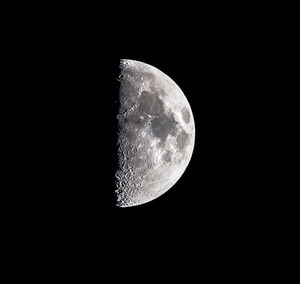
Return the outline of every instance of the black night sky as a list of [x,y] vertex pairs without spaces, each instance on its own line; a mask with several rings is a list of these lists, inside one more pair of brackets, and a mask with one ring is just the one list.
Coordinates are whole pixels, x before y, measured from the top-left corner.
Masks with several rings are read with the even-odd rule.
[[[85,282],[91,271],[95,271],[96,279],[105,282],[107,273],[109,282],[117,281],[117,275],[122,281],[160,279],[156,273],[165,272],[168,284],[172,276],[183,273],[183,280],[179,283],[191,283],[203,280],[202,276],[206,271],[210,280],[217,275],[224,281],[226,273],[234,275],[246,267],[246,279],[256,269],[264,270],[269,259],[276,255],[278,245],[274,236],[279,235],[278,220],[286,221],[280,215],[283,210],[279,200],[287,186],[278,187],[275,168],[279,164],[275,140],[280,140],[277,130],[281,118],[274,118],[282,109],[271,104],[281,101],[286,92],[273,90],[279,85],[273,74],[277,72],[277,55],[274,47],[279,45],[277,34],[282,24],[273,29],[273,21],[267,19],[266,14],[280,19],[279,12],[271,12],[271,3],[264,11],[261,4],[246,3],[244,8],[239,4],[209,2],[210,8],[201,2],[192,3],[143,1],[136,3],[128,1],[110,3],[101,1],[95,9],[90,6],[84,11],[82,3],[69,3],[64,10],[62,4],[30,7],[31,15],[20,8],[25,20],[4,19],[4,30],[15,24],[15,31],[6,31],[12,40],[2,43],[11,45],[12,55],[3,53],[3,58],[8,59],[11,70],[4,70],[12,79],[12,89],[7,92],[16,111],[4,117],[4,124],[11,119],[18,121],[10,133],[17,133],[12,150],[2,149],[12,157],[10,162],[21,171],[13,173],[9,185],[13,206],[4,212],[4,216],[15,215],[15,220],[7,223],[17,232],[4,229],[4,233],[13,236],[13,245],[3,242],[13,260],[4,259],[17,275],[26,276],[13,264],[18,262],[34,275],[41,270],[35,263],[49,270],[42,277],[52,276],[54,271],[65,272],[68,278],[81,272],[82,267],[87,266],[87,272],[83,271]],[[117,166],[117,120],[119,84],[118,80],[120,59],[131,59],[150,64],[168,75],[182,90],[192,108],[196,133],[194,151],[189,165],[177,183],[163,195],[148,203],[133,207],[121,208],[115,206],[115,173]],[[16,119],[17,108],[22,110]],[[10,75],[12,69],[18,76]],[[19,5],[14,5],[13,14]],[[275,40],[270,40],[273,31]],[[14,185],[16,179],[21,185]],[[10,170],[10,164],[4,166]]]
[[[236,25],[223,25],[199,21],[205,25],[197,25],[188,31],[184,27],[168,25],[163,28],[154,27],[135,36],[121,28],[113,32],[103,26],[99,31],[74,29],[74,33],[68,32],[55,35],[55,41],[47,41],[47,48],[40,50],[42,66],[49,66],[47,76],[41,73],[40,87],[46,89],[43,93],[44,107],[39,111],[48,117],[41,127],[48,125],[46,154],[49,160],[47,178],[40,177],[47,185],[47,189],[39,193],[43,198],[39,205],[46,212],[46,220],[65,231],[73,231],[77,228],[93,238],[103,237],[115,244],[133,240],[142,240],[145,235],[148,242],[176,237],[179,242],[181,237],[194,243],[201,238],[208,242],[222,235],[224,240],[227,234],[245,234],[252,225],[264,227],[264,208],[268,194],[261,189],[265,186],[260,181],[264,174],[264,159],[258,160],[258,154],[266,147],[261,140],[265,127],[259,126],[259,117],[264,105],[262,83],[264,66],[259,59],[266,51],[251,40],[246,27],[240,28]],[[157,68],[169,76],[180,87],[190,104],[194,116],[196,132],[195,146],[191,161],[179,181],[166,193],[151,202],[136,207],[120,208],[115,207],[114,176],[116,168],[117,110],[119,63],[122,58],[142,61]]]
[[[66,111],[59,129],[64,137],[64,155],[69,166],[65,168],[65,174],[70,176],[73,185],[60,192],[63,200],[75,200],[69,204],[76,207],[74,213],[89,216],[91,222],[95,222],[99,218],[110,224],[120,224],[144,219],[163,227],[172,225],[183,226],[201,224],[208,226],[215,224],[228,227],[243,223],[254,214],[252,208],[253,200],[258,207],[260,201],[258,186],[253,178],[257,173],[253,161],[257,139],[250,134],[254,131],[252,124],[256,119],[251,107],[259,102],[259,92],[257,92],[257,74],[253,72],[256,62],[256,55],[242,37],[224,31],[220,28],[214,34],[202,31],[199,35],[195,32],[192,36],[180,31],[169,33],[168,37],[163,34],[155,40],[131,38],[124,35],[111,39],[107,37],[93,38],[86,34],[81,36],[88,39],[74,48],[68,43],[62,52],[64,63],[60,70],[66,89],[60,89],[58,97],[60,101],[59,108]],[[195,148],[188,168],[173,188],[156,200],[137,207],[127,208],[115,208],[114,203],[114,172],[116,168],[116,137],[117,125],[116,118],[117,106],[119,61],[123,58],[131,59],[144,62],[158,68],[172,78],[182,90],[189,101],[194,116],[196,132]]]

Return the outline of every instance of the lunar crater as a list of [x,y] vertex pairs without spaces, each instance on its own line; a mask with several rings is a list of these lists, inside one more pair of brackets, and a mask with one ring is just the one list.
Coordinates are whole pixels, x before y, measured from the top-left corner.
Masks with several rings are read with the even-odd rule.
[[167,162],[169,162],[167,163],[171,162],[172,156],[172,152],[169,150],[168,149],[164,155],[163,155],[162,159]]

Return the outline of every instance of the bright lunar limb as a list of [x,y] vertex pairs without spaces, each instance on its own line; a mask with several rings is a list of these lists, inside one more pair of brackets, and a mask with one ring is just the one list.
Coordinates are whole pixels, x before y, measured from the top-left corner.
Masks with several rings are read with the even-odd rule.
[[171,78],[153,66],[138,61],[123,59],[120,65],[120,86],[119,95],[120,105],[118,117],[119,132],[118,139],[118,150],[119,168],[116,173],[116,184],[117,206],[122,207],[136,206],[150,201],[158,197],[170,189],[180,178],[188,165],[192,155],[195,139],[195,126],[191,108],[184,94]]

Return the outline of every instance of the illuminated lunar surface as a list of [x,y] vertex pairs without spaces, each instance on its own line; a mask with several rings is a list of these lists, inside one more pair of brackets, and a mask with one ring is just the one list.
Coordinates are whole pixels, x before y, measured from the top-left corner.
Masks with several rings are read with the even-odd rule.
[[192,155],[195,139],[195,129],[193,115],[189,104],[184,94],[171,78],[153,66],[138,61],[128,60],[121,60],[120,69],[120,86],[119,95],[120,105],[118,117],[119,131],[118,136],[118,153],[119,167],[116,173],[116,181],[117,207],[129,207],[143,204],[157,198],[169,190],[180,178],[188,165]]

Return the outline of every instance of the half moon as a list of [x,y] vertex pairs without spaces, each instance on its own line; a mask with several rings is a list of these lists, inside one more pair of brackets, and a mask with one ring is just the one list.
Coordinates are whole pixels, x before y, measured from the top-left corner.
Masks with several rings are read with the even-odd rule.
[[185,96],[181,90],[171,78],[153,66],[138,61],[123,59],[120,65],[120,85],[119,96],[120,104],[118,118],[119,131],[118,136],[118,157],[119,163],[116,175],[116,181],[117,207],[127,207],[139,205],[155,199],[165,193],[177,182],[184,172],[190,161],[195,143],[195,126],[191,108]]

